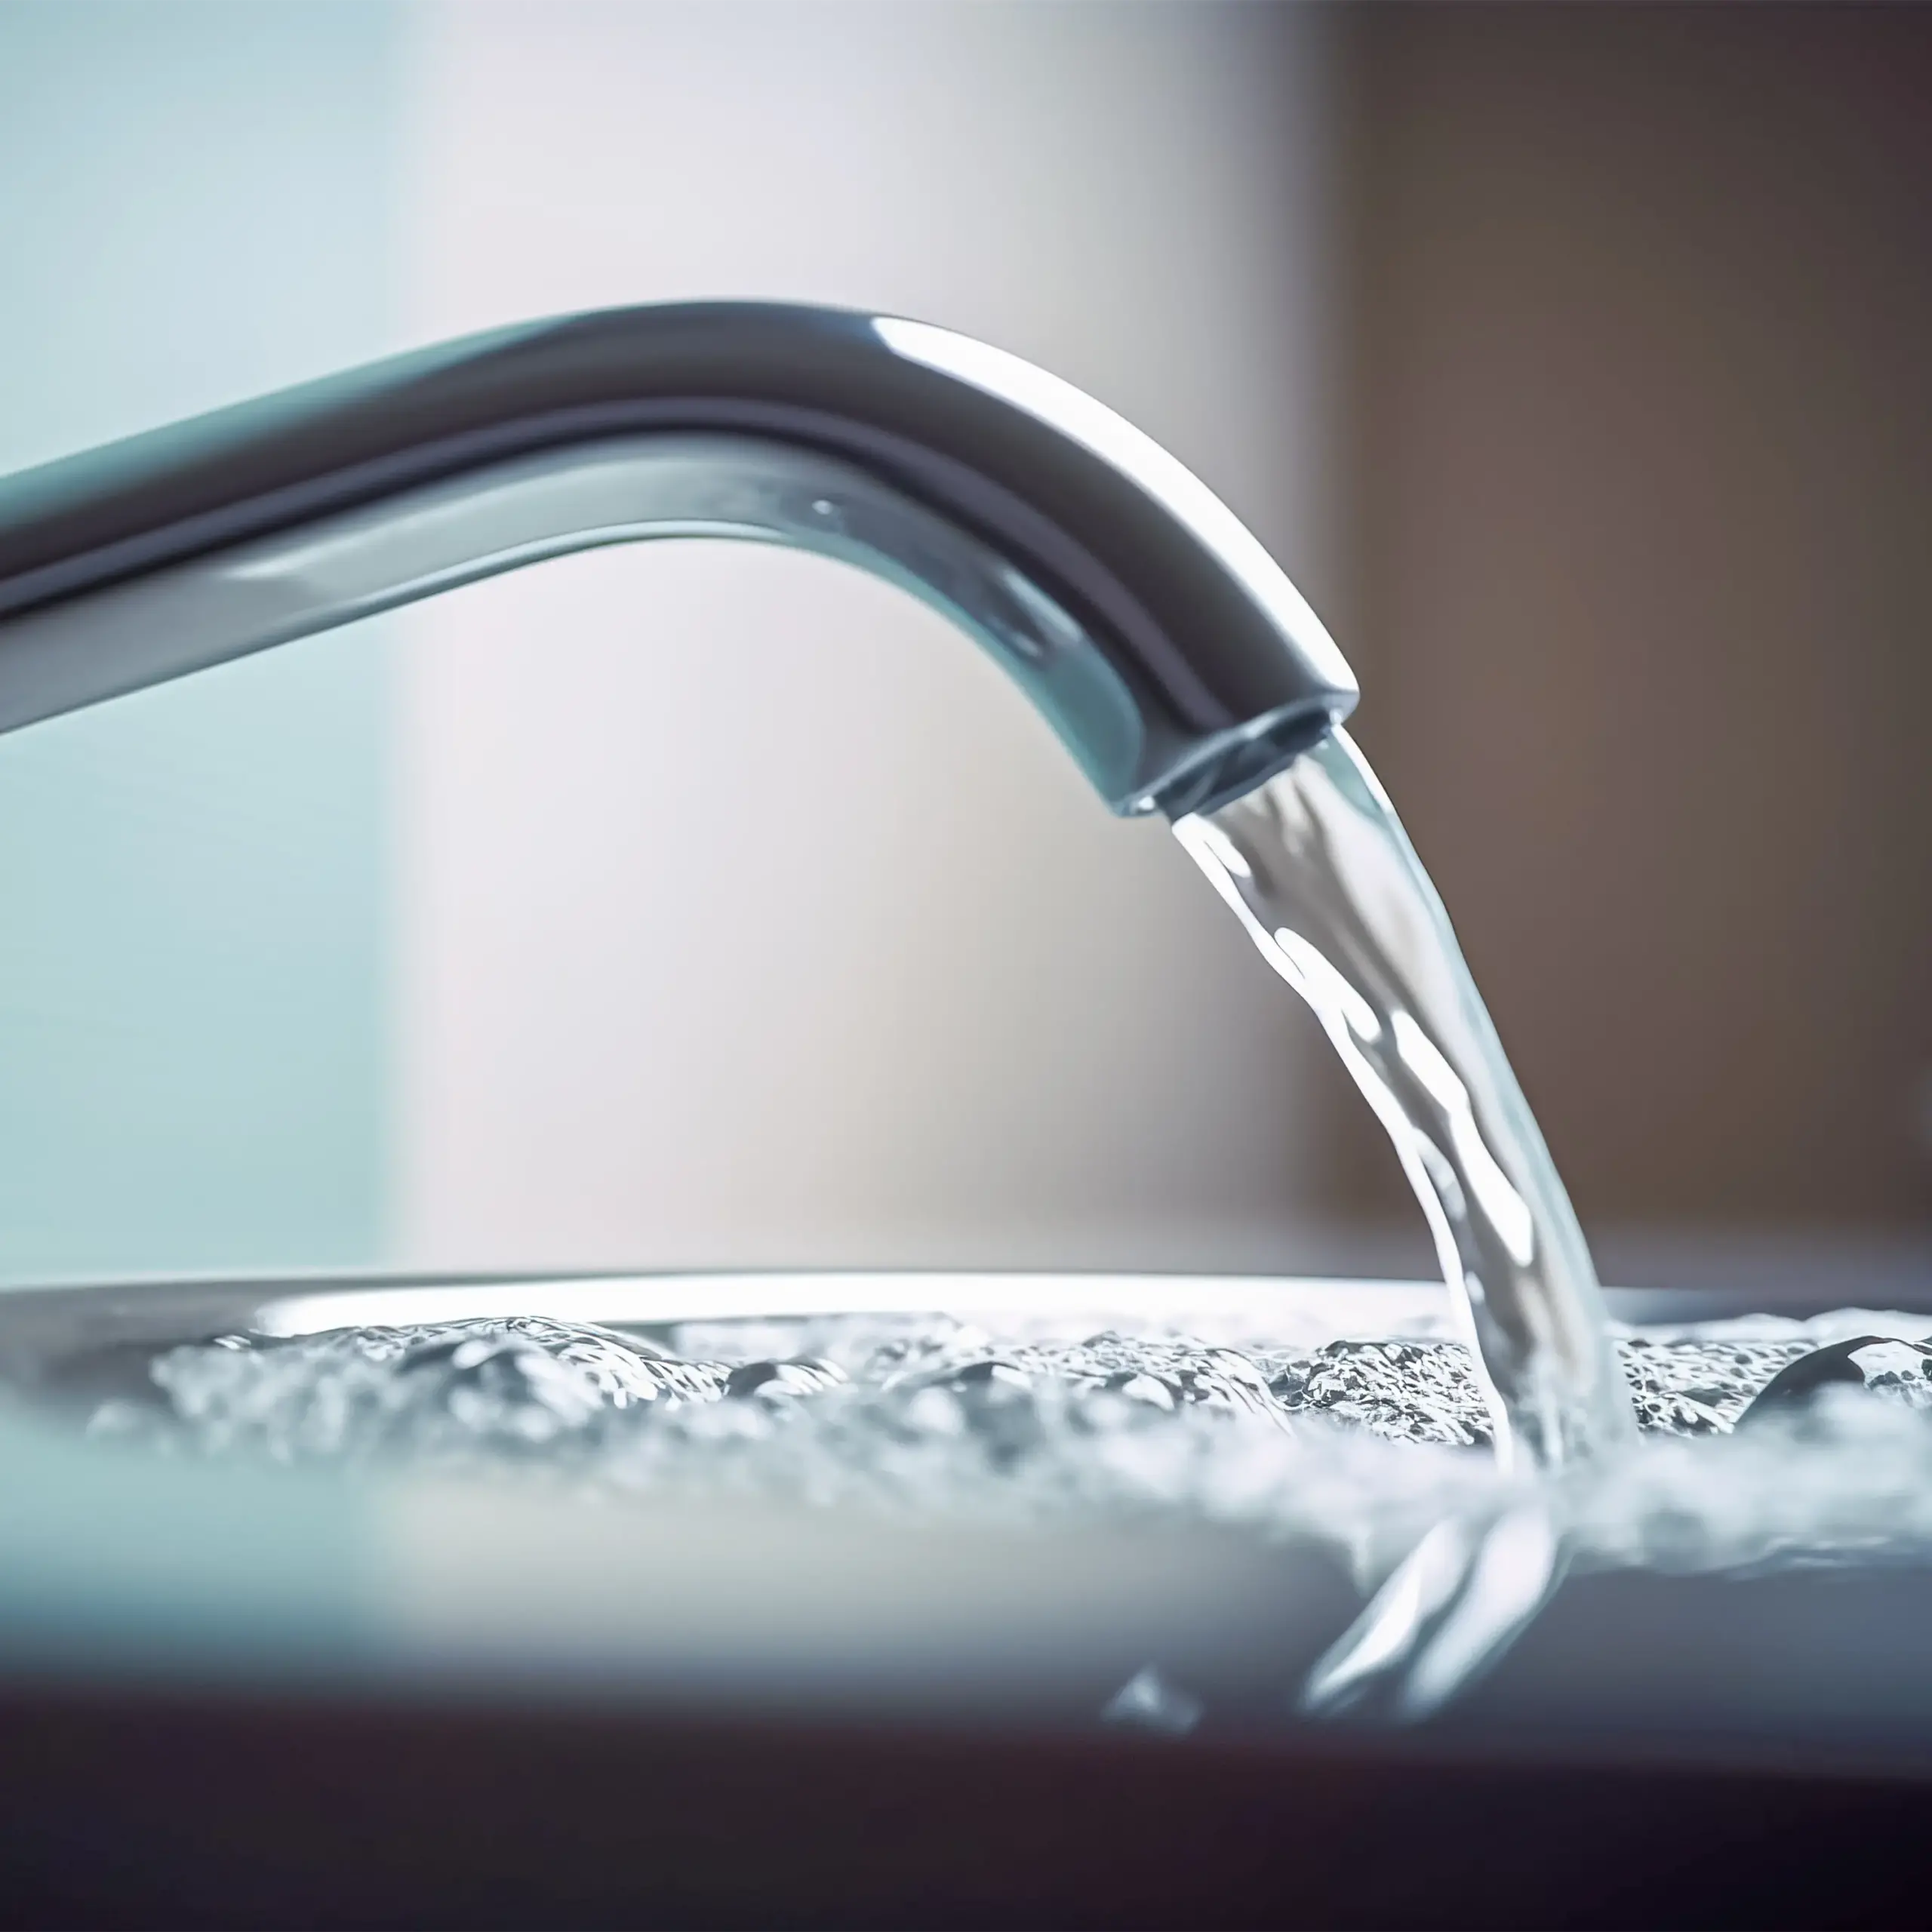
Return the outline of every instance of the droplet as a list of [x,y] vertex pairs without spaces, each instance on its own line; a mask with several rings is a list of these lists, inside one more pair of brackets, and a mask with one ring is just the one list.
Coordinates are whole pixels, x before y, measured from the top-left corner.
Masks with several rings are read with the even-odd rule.
[[1103,1721],[1168,1735],[1183,1735],[1196,1727],[1204,1712],[1201,1702],[1163,1677],[1152,1666],[1140,1669],[1103,1708]]

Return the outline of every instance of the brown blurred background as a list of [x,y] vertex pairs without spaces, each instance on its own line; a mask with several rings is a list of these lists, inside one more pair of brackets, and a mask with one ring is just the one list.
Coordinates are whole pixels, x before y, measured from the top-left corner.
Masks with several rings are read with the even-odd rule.
[[[1924,1227],[1932,1201],[1932,12],[1911,7],[1368,7],[1345,19],[1353,281],[1352,574],[1337,601],[1366,691],[1358,728],[1436,876],[1579,1208],[1611,1251],[1646,1230],[1832,1229],[1873,1238]],[[1400,1178],[1361,1121],[1344,1112],[1352,1145],[1336,1183],[1343,1212],[1395,1211]]]

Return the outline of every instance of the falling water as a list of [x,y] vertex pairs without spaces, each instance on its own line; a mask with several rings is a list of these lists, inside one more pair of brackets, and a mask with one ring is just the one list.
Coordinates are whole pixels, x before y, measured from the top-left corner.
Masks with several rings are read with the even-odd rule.
[[1373,773],[1347,736],[1339,731],[1270,781],[1211,814],[1182,818],[1174,830],[1273,968],[1309,1004],[1389,1136],[1429,1222],[1454,1303],[1484,1378],[1500,1459],[1552,1469],[1634,1439],[1635,1426],[1609,1337],[1593,1267],[1575,1215],[1461,955],[1443,906]]
[[[1586,1243],[1573,1209],[1463,957],[1444,909],[1371,768],[1340,730],[1274,779],[1211,814],[1182,818],[1175,832],[1275,971],[1306,1001],[1390,1138],[1427,1220],[1489,1406],[1499,1463],[1549,1475],[1578,1471],[1636,1439],[1635,1423]],[[1438,1708],[1535,1617],[1562,1575],[1569,1499],[1551,1488],[1441,1521],[1422,1539],[1313,1672],[1303,1695],[1307,1709],[1331,1710],[1383,1692],[1395,1715],[1414,1718]]]

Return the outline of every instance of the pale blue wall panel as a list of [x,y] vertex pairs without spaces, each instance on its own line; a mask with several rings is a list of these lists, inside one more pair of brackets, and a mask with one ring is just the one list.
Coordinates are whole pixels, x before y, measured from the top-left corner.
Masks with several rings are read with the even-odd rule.
[[[386,669],[378,626],[361,627],[0,740],[0,1275],[368,1262],[382,1251],[387,1144]],[[0,464],[5,471],[380,353],[392,346],[398,15],[386,5],[165,0],[13,0],[0,11]]]

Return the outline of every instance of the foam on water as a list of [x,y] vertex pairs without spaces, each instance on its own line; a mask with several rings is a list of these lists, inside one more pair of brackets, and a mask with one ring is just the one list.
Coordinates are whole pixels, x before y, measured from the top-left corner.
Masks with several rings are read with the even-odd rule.
[[[154,1400],[103,1404],[93,1428],[183,1455],[358,1466],[381,1461],[587,1484],[620,1494],[745,1491],[813,1504],[1030,1521],[1186,1516],[1317,1539],[1343,1552],[1366,1588],[1444,1521],[1481,1526],[1550,1484],[1500,1469],[1487,1451],[1488,1411],[1467,1349],[1447,1340],[1340,1339],[1315,1348],[1105,1332],[1077,1339],[996,1332],[945,1318],[854,1316],[688,1324],[644,1337],[532,1317],[352,1329],[288,1340],[243,1335],[168,1351],[153,1363]],[[1891,1335],[1860,1337],[1831,1320],[1740,1337],[1723,1327],[1619,1337],[1615,1348],[1644,1430],[1636,1451],[1561,1491],[1565,1561],[1713,1570],[1932,1553],[1932,1349]]]

